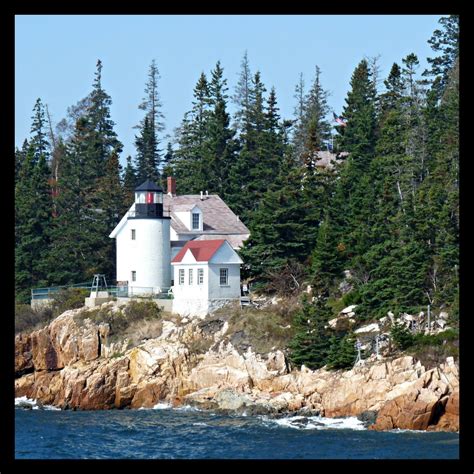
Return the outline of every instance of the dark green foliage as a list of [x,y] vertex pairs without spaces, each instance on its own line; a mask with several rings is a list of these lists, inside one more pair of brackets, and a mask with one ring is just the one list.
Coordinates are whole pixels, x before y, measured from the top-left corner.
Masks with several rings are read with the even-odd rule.
[[124,210],[124,199],[120,177],[120,168],[118,159],[122,146],[113,129],[114,123],[110,117],[111,98],[103,89],[101,83],[102,64],[98,60],[96,77],[90,97],[89,105],[76,122],[72,137],[68,140],[61,163],[59,177],[57,181],[58,194],[55,200],[57,214],[51,225],[51,243],[48,254],[48,284],[68,284],[91,279],[95,273],[105,273],[110,281],[115,275],[114,242],[107,236],[120,219]]
[[41,286],[46,282],[48,268],[45,262],[45,257],[50,240],[50,230],[52,202],[48,180],[50,176],[50,171],[48,166],[49,152],[49,145],[46,139],[45,132],[44,109],[40,99],[35,104],[32,120],[31,137],[30,143],[25,141],[22,151],[17,151],[18,171],[15,189],[15,285],[16,301],[27,303],[30,296],[30,289],[34,286]]
[[411,331],[402,324],[394,324],[391,329],[390,334],[391,339],[393,342],[396,348],[401,350],[405,350],[414,344],[415,338]]
[[428,42],[434,51],[440,55],[433,58],[428,58],[428,62],[432,67],[428,70],[424,71],[423,76],[433,77],[433,89],[436,91],[439,98],[449,83],[449,75],[454,68],[455,64],[458,59],[459,47],[459,15],[451,15],[447,17],[442,17],[439,21],[443,29],[436,29]]
[[357,357],[357,350],[355,346],[356,340],[353,334],[347,334],[343,336],[332,336],[330,340],[330,347],[327,359],[327,365],[329,369],[349,369],[353,367]]
[[434,335],[426,335],[421,333],[414,335],[414,345],[419,346],[427,346],[442,345],[450,341],[455,341],[459,339],[459,329],[448,329],[444,331]]
[[310,302],[306,294],[302,301],[302,308],[295,316],[292,324],[295,335],[289,345],[289,360],[298,368],[303,364],[313,370],[319,369],[326,364],[330,348],[329,332],[325,327],[328,321],[332,317],[332,313],[327,303],[327,299],[323,296],[316,297],[315,302]]

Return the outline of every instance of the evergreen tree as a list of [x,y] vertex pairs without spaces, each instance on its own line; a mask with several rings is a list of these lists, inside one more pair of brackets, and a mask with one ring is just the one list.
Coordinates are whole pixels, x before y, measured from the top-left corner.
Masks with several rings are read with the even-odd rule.
[[148,81],[145,88],[145,96],[138,108],[145,111],[145,116],[137,127],[140,131],[139,135],[136,139],[135,143],[137,150],[136,165],[138,181],[141,183],[147,179],[150,179],[155,182],[160,182],[160,177],[161,157],[159,147],[159,135],[164,129],[162,106],[158,91],[158,81],[160,77],[159,72],[154,59],[149,67]]
[[357,357],[357,351],[355,346],[356,340],[353,334],[349,333],[342,336],[332,336],[330,340],[330,346],[327,361],[327,365],[329,369],[349,369],[353,367]]
[[442,17],[439,21],[443,29],[436,29],[428,42],[434,51],[440,54],[432,58],[428,58],[428,62],[432,67],[424,71],[423,76],[432,77],[432,86],[439,101],[449,82],[449,78],[458,58],[459,50],[459,15],[451,15],[447,17]]
[[238,107],[234,117],[235,119],[235,126],[239,134],[241,133],[248,132],[250,125],[251,92],[252,86],[252,77],[247,52],[246,50],[241,63],[241,69],[238,81],[233,98],[233,102]]
[[129,155],[126,159],[126,165],[123,171],[123,178],[124,204],[125,207],[130,206],[134,201],[134,195],[135,189],[142,181],[140,183],[137,177],[137,171],[134,166],[132,161],[132,157]]
[[49,251],[49,280],[51,284],[66,284],[90,280],[95,273],[106,273],[109,279],[112,279],[111,269],[114,262],[110,262],[110,253],[114,243],[107,237],[114,225],[111,216],[117,216],[116,206],[123,206],[123,196],[117,192],[115,187],[104,189],[104,183],[120,182],[120,168],[112,164],[117,162],[122,146],[113,128],[114,124],[110,117],[111,98],[103,89],[101,83],[102,63],[98,60],[97,70],[90,98],[90,104],[85,113],[77,120],[73,136],[67,143],[57,184],[58,193],[55,200],[57,215],[51,228],[52,241]]
[[157,154],[156,141],[151,121],[147,115],[144,120],[143,126],[138,137],[136,137],[135,144],[137,150],[136,163],[135,167],[136,171],[137,182],[141,183],[148,179],[152,180],[154,182],[160,182],[160,174],[157,167],[156,158]]
[[178,147],[175,152],[172,164],[173,173],[179,183],[181,192],[187,194],[197,194],[201,191],[205,190],[207,185],[206,172],[206,164],[203,159],[204,153],[204,148],[207,137],[211,103],[209,85],[205,74],[202,72],[194,89],[194,98],[192,110],[186,113],[180,127],[177,131],[177,143]]
[[294,97],[296,101],[296,105],[294,109],[294,117],[295,117],[293,129],[293,140],[294,152],[297,157],[302,155],[305,141],[305,106],[306,108],[305,99],[305,84],[303,76],[303,73],[300,73],[299,81],[295,87]]
[[212,73],[212,77],[209,86],[209,97],[211,109],[209,116],[207,127],[207,135],[203,150],[204,155],[203,160],[206,164],[205,168],[206,190],[216,193],[225,199],[228,193],[230,176],[229,176],[230,170],[235,161],[238,144],[234,138],[235,132],[230,127],[230,116],[226,110],[227,89],[226,80],[223,76],[223,70],[218,61]]
[[295,334],[289,345],[289,360],[296,366],[304,365],[313,370],[319,369],[326,364],[330,346],[329,333],[325,327],[332,315],[331,310],[327,304],[327,299],[323,296],[317,296],[314,302],[308,301],[307,295],[304,295],[301,309],[295,316],[292,324]]
[[24,154],[21,158],[21,166],[19,170],[15,188],[15,282],[16,300],[24,302],[28,302],[31,288],[45,283],[45,251],[49,243],[50,236],[48,231],[51,218],[51,196],[48,182],[49,174],[48,160],[49,156],[48,151],[49,144],[46,138],[44,112],[44,106],[39,98],[33,109],[31,136],[29,143],[25,141],[22,150]]

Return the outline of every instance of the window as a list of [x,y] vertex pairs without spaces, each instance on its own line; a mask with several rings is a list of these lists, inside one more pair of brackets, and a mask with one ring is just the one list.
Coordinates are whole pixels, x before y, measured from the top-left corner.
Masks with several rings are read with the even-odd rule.
[[199,213],[192,213],[192,229],[199,229],[200,227],[200,217]]
[[131,277],[132,281],[136,281],[136,271],[132,271],[131,273]]
[[184,285],[185,274],[185,270],[183,269],[179,269],[179,285]]
[[131,240],[136,240],[136,231],[135,229],[131,229]]
[[202,285],[204,281],[204,270],[201,268],[199,268],[198,271],[198,285]]
[[220,271],[220,284],[221,286],[225,286],[228,285],[228,268],[221,268]]
[[189,269],[188,282],[189,285],[192,285],[193,283],[193,269]]

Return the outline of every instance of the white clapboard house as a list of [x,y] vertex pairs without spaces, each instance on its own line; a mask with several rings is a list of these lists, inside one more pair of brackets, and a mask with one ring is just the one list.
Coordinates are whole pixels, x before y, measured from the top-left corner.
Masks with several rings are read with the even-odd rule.
[[[174,178],[168,177],[168,194],[148,179],[135,189],[135,201],[109,236],[116,239],[117,283],[127,296],[166,293],[173,292],[173,311],[181,314],[201,315],[228,301],[240,298],[240,266],[242,262],[236,251],[249,236],[249,230],[221,199],[218,195],[212,195],[202,192],[198,195],[176,195],[176,182]],[[185,270],[185,284],[180,283],[180,270]],[[204,255],[209,260],[199,260]]]

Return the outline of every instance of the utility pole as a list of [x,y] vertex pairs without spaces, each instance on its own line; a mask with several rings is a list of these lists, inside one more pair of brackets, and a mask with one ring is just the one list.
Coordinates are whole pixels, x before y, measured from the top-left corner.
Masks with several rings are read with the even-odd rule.
[[358,338],[355,344],[356,349],[357,347],[357,353],[358,351],[357,358],[355,364],[355,365],[359,362],[361,361],[361,347],[362,345],[359,339]]
[[430,305],[428,305],[427,308],[427,315],[428,325],[428,329],[429,333],[431,332],[430,317]]

